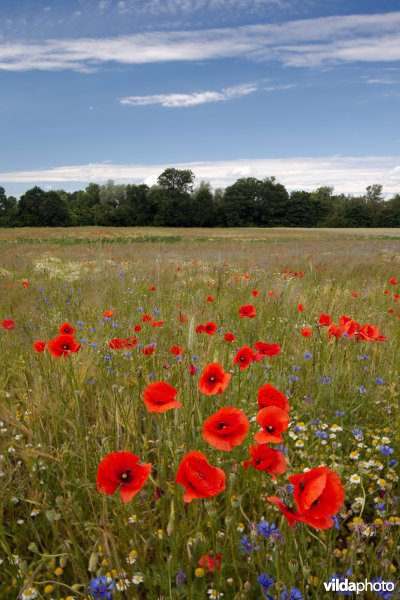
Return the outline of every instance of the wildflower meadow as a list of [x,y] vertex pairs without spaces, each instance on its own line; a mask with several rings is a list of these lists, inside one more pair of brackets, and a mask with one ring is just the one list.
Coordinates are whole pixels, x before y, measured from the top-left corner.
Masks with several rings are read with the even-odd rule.
[[399,598],[399,501],[398,469],[400,361],[400,230],[189,230],[83,228],[0,232],[0,511],[0,600],[156,599],[251,599],[294,600],[357,597],[339,584],[369,581],[370,587],[357,598]]

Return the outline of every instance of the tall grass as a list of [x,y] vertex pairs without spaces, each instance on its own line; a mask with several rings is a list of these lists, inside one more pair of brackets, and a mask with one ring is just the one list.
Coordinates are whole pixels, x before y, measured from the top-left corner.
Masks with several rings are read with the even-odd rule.
[[[400,278],[400,247],[397,240],[346,239],[343,234],[286,236],[259,241],[258,232],[248,238],[218,240],[211,231],[212,242],[190,240],[182,229],[172,244],[161,240],[131,244],[111,242],[54,244],[49,236],[38,242],[5,243],[0,246],[1,319],[15,319],[15,330],[0,330],[0,470],[1,510],[0,537],[0,598],[87,598],[90,579],[105,574],[116,583],[112,598],[194,599],[219,596],[227,599],[263,597],[257,577],[265,572],[276,580],[269,594],[279,599],[285,587],[299,589],[305,598],[327,598],[323,584],[335,573],[359,580],[378,578],[394,582],[398,576],[397,560],[399,487],[394,456],[381,448],[396,448],[398,433],[400,306],[395,297],[400,287],[389,283],[390,277]],[[288,476],[325,463],[340,475],[347,494],[337,527],[322,532],[300,523],[292,530],[266,496],[287,494]],[[242,468],[256,432],[257,389],[267,381],[288,395],[291,407],[291,424],[284,436],[289,469],[274,482],[268,474]],[[132,502],[123,505],[118,494],[104,496],[95,489],[98,464],[107,453],[127,449],[153,465],[150,479]],[[204,451],[210,463],[227,472],[227,489],[213,499],[183,503],[183,487],[174,482],[179,463],[186,453],[193,449]],[[251,431],[242,445],[229,454],[210,447],[200,434],[204,420],[223,406],[237,406],[251,419]],[[336,323],[342,314],[378,326],[388,340],[376,343],[351,339],[328,339],[327,330],[316,325],[321,312],[328,313]],[[182,408],[159,414],[148,414],[142,399],[142,389],[152,381],[167,381],[177,389]],[[64,359],[34,352],[33,341],[53,339],[63,320],[73,325],[82,350]],[[198,392],[199,373],[209,362],[220,362],[233,376],[224,394],[210,397]],[[281,353],[239,372],[232,362],[238,348],[259,341],[281,344]],[[135,324],[142,324],[135,349],[110,350],[111,338],[132,336]],[[256,532],[261,519],[277,525],[281,534],[267,539]],[[213,336],[193,333],[195,325],[214,320],[221,331]],[[222,555],[220,568],[212,572],[199,566],[200,557]],[[238,307],[253,303],[257,318],[239,320]],[[182,361],[168,352],[174,343],[185,349]],[[161,328],[141,321],[144,313],[164,322]],[[147,357],[140,349],[154,342],[156,351]],[[300,335],[304,325],[314,330],[311,339]],[[222,339],[227,331],[237,338],[231,345]],[[101,317],[106,309],[115,312],[110,320]],[[198,368],[196,375],[189,374],[190,364]],[[239,541],[247,534],[248,547]]]

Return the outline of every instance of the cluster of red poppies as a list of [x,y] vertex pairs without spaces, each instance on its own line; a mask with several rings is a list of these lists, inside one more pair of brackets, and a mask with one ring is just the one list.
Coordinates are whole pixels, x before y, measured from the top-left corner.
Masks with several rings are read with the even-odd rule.
[[332,318],[328,315],[324,313],[320,315],[319,322],[320,327],[328,326],[328,337],[331,338],[333,337],[340,338],[344,336],[350,338],[354,338],[358,342],[362,340],[370,341],[374,342],[379,341],[385,341],[386,337],[381,334],[377,326],[368,324],[362,325],[351,318],[343,315],[339,319],[339,323],[337,324],[333,323]]
[[[290,480],[295,488],[294,497],[297,509],[291,509],[278,498],[270,497],[270,501],[277,505],[292,526],[295,521],[303,521],[318,529],[325,529],[332,526],[334,517],[344,503],[344,491],[338,476],[326,467],[320,467],[303,474],[291,476]],[[276,475],[283,474],[287,467],[284,453],[280,450],[271,448],[269,444],[283,443],[282,433],[289,427],[289,404],[286,396],[270,384],[265,384],[258,391],[258,411],[256,419],[262,429],[254,436],[257,443],[249,449],[251,459],[245,461],[243,466],[247,470],[250,465],[259,471],[268,472],[276,481]],[[141,489],[149,476],[151,469],[151,464],[138,465],[139,459],[136,455],[125,452],[115,452],[106,456],[99,465],[97,476],[97,489],[106,494],[113,494],[120,485],[121,500],[126,503]],[[222,468],[211,465],[202,451],[192,450],[184,456],[178,467],[175,482],[184,486],[185,490],[183,501],[190,502],[194,499],[215,497],[226,488],[226,475]],[[202,436],[209,445],[219,450],[229,452],[242,444],[248,433],[250,426],[249,420],[244,411],[229,405],[218,410],[205,421],[202,428]],[[182,407],[182,403],[178,401],[178,390],[166,382],[153,382],[144,389],[142,397],[148,412],[161,413]],[[224,393],[231,379],[231,374],[225,372],[220,363],[210,363],[205,368],[198,382],[199,392],[210,396]]]
[[34,342],[33,346],[36,352],[40,353],[45,351],[46,347],[52,355],[58,358],[63,357],[67,357],[70,353],[74,353],[80,350],[81,344],[76,342],[74,335],[75,330],[70,324],[65,322],[58,329],[59,335],[48,342],[40,340]]

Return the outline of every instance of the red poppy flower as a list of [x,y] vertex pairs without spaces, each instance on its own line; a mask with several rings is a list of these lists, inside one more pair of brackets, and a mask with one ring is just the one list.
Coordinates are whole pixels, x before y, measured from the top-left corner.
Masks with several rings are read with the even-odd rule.
[[29,282],[27,280],[23,280],[22,283],[22,284],[25,288],[29,288],[30,286]]
[[231,333],[225,333],[224,336],[224,341],[229,342],[233,342],[235,340],[235,336]]
[[114,314],[114,312],[109,310],[105,311],[104,311],[102,316],[108,318],[112,318]]
[[192,363],[189,367],[189,371],[192,376],[196,374],[197,373],[197,369],[196,368]]
[[270,297],[275,297],[276,293],[275,295],[275,291],[272,290],[271,289],[268,293]]
[[175,482],[181,484],[185,487],[186,491],[183,498],[185,502],[190,502],[196,498],[210,498],[215,496],[222,492],[226,486],[226,476],[223,470],[209,464],[205,455],[199,451],[190,451],[182,460],[178,468]]
[[313,333],[312,330],[306,327],[304,327],[301,329],[301,333],[303,337],[308,337],[312,336]]
[[242,277],[247,280],[250,280],[251,279],[249,275],[247,274],[242,274]]
[[51,354],[56,357],[66,356],[71,353],[74,353],[80,350],[82,344],[77,344],[74,337],[71,335],[62,334],[48,342],[48,348]]
[[319,319],[319,323],[320,327],[332,325],[332,320],[330,316],[324,313],[321,313]]
[[300,302],[297,307],[298,311],[303,312],[304,310],[304,308],[302,304]]
[[332,323],[329,327],[328,332],[328,336],[330,340],[333,337],[340,338],[343,336],[343,332],[341,328],[336,324]]
[[187,316],[181,313],[180,312],[177,318],[180,322],[184,323],[187,322],[188,319]]
[[250,424],[248,419],[244,412],[234,407],[224,407],[219,410],[208,418],[203,425],[202,434],[204,438],[210,445],[219,450],[231,451],[236,446],[240,445],[243,441],[248,433]]
[[156,291],[157,289],[158,288],[154,285],[153,284],[150,288],[150,291]]
[[276,474],[282,474],[286,471],[287,463],[284,454],[279,450],[272,449],[268,444],[256,444],[250,447],[249,451],[251,459],[244,462],[244,467],[246,471],[251,464],[257,470],[269,473],[274,480],[277,480]]
[[64,334],[69,335],[73,335],[75,331],[75,330],[69,323],[65,322],[58,328],[58,332]]
[[212,335],[214,335],[218,328],[216,324],[213,322],[206,322],[204,325],[204,330],[203,328],[204,333],[205,333],[211,336]]
[[199,324],[195,329],[195,333],[203,333],[205,330],[204,324]]
[[210,295],[206,297],[206,301],[209,302],[213,302],[214,300],[213,296],[210,296]]
[[280,353],[280,344],[269,344],[262,342],[258,342],[254,344],[254,346],[258,352],[255,355],[254,360],[258,362],[262,360],[265,356],[271,357]]
[[44,351],[46,347],[46,342],[44,341],[35,341],[33,345],[34,348],[37,353],[39,353],[44,352]]
[[389,282],[390,283],[393,285],[395,285],[399,282],[398,281],[397,279],[393,277],[393,278],[390,279]]
[[220,570],[221,564],[222,554],[218,554],[214,557],[206,554],[201,556],[198,562],[199,565],[207,571],[210,572],[215,572],[215,569]]
[[214,395],[223,393],[229,384],[231,377],[231,373],[226,373],[220,363],[210,363],[205,368],[199,380],[198,385],[200,392],[209,395]]
[[289,413],[290,408],[289,403],[286,396],[272,385],[270,384],[265,384],[259,388],[258,393],[258,406],[259,410],[269,406],[275,406]]
[[155,345],[150,345],[142,348],[142,353],[145,355],[151,355],[154,353],[155,349]]
[[183,405],[176,399],[178,392],[173,386],[165,382],[155,382],[148,385],[143,391],[142,397],[149,412],[156,413],[161,413],[174,408],[178,408]]
[[289,417],[287,412],[276,406],[268,406],[262,409],[257,413],[256,420],[263,429],[254,435],[255,439],[258,443],[283,443],[282,433],[287,430],[289,423]]
[[135,347],[137,343],[137,338],[135,337],[129,337],[124,340],[124,347],[128,349],[131,348]]
[[344,334],[345,332],[349,338],[353,338],[354,336],[359,330],[361,326],[359,323],[357,323],[352,319],[343,315],[339,318],[339,325]]
[[152,322],[152,327],[162,327],[164,325],[164,321],[156,321]]
[[10,319],[6,319],[2,321],[2,327],[7,330],[13,330],[15,327],[15,321]]
[[386,295],[390,295],[391,292],[387,289],[385,289],[384,294]]
[[361,339],[374,342],[378,341],[382,341],[386,340],[386,337],[381,335],[378,327],[372,325],[366,324],[357,332],[357,339],[361,338]]
[[132,499],[140,490],[144,485],[149,477],[152,465],[150,463],[139,465],[139,457],[130,452],[114,452],[107,455],[99,464],[97,474],[97,490],[108,495],[113,494],[120,486],[120,496],[123,503],[125,503]]
[[244,305],[239,308],[239,314],[241,319],[246,317],[251,318],[255,318],[256,314],[255,306],[251,305]]
[[351,296],[352,294],[352,297],[358,297],[358,294],[354,292],[352,292]]
[[116,349],[121,349],[125,347],[125,340],[118,338],[113,338],[109,343],[109,348],[113,350]]
[[308,472],[291,476],[289,480],[294,486],[294,498],[299,512],[306,523],[317,529],[329,529],[334,523],[332,517],[337,514],[342,507],[344,502],[344,488],[338,475],[326,466],[323,466],[312,469]]
[[153,320],[151,316],[152,315],[147,314],[143,314],[142,317],[142,321],[145,322],[151,322]]
[[255,354],[252,349],[248,346],[244,346],[238,350],[234,360],[233,359],[234,364],[239,364],[240,370],[246,369],[255,358]]
[[182,346],[177,345],[173,345],[169,351],[169,353],[170,353],[176,356],[182,355],[184,354],[184,350]]
[[293,508],[285,504],[277,497],[273,496],[274,497],[267,497],[268,501],[276,505],[285,517],[287,520],[290,527],[293,527],[295,522],[301,521],[303,520],[301,514]]
[[139,324],[138,324],[134,326],[134,331],[136,332],[140,332],[142,329],[141,325]]
[[259,294],[258,289],[257,291],[256,289],[252,291],[252,295],[255,297],[258,297]]

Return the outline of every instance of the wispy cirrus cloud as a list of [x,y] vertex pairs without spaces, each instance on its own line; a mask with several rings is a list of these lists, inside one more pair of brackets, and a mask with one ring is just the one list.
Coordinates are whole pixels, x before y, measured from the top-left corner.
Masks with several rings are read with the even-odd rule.
[[156,105],[160,105],[164,107],[174,108],[181,107],[192,107],[207,103],[222,102],[227,101],[254,93],[258,89],[257,85],[251,84],[244,84],[224,89],[220,91],[202,91],[189,94],[179,93],[175,93],[140,96],[130,96],[120,99],[120,103],[124,105],[137,106]]
[[335,192],[360,194],[364,192],[367,185],[378,183],[383,185],[385,194],[397,194],[400,186],[400,156],[383,157],[375,156],[354,157],[348,156],[329,156],[327,157],[306,157],[243,159],[208,162],[192,162],[173,164],[113,164],[105,163],[57,167],[44,170],[31,170],[7,172],[0,172],[0,180],[4,184],[13,184],[26,189],[33,185],[48,186],[65,186],[71,189],[78,189],[90,182],[103,183],[111,179],[118,183],[144,182],[150,185],[155,183],[159,174],[168,167],[191,169],[195,173],[197,182],[202,180],[209,181],[213,187],[226,187],[242,177],[255,177],[261,179],[273,175],[290,190],[312,190],[325,185],[334,186]]
[[143,33],[109,38],[48,39],[37,43],[14,41],[0,42],[0,70],[18,71],[35,70],[61,70],[90,71],[114,63],[127,65],[163,62],[208,60],[239,57],[257,61],[267,61],[294,67],[319,67],[333,64],[359,62],[400,62],[400,12],[370,15],[352,15],[296,20],[278,24],[251,25],[227,28]]

